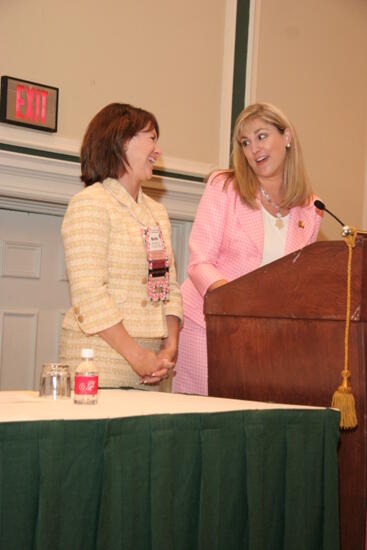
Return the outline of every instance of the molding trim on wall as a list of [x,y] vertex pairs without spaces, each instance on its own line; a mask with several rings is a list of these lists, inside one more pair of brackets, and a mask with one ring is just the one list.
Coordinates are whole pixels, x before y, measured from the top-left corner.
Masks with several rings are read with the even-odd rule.
[[225,13],[224,36],[223,66],[222,77],[221,111],[220,115],[219,144],[219,165],[222,169],[229,167],[231,147],[231,130],[232,108],[233,82],[233,78],[235,51],[236,29],[237,5],[237,0],[227,0]]
[[[0,208],[33,212],[63,216],[67,204],[73,195],[83,189],[83,185],[79,178],[80,172],[78,163],[58,159],[33,156],[23,153],[0,150]],[[193,220],[197,206],[205,186],[202,177],[193,179],[184,175],[167,176],[163,174],[154,174],[152,179],[144,185],[145,192],[165,205],[171,218],[185,220]]]
[[[54,134],[40,135],[40,132],[28,129],[21,129],[0,123],[0,150],[6,150],[12,152],[24,153],[29,155],[66,161],[79,164],[79,158],[80,142],[76,140],[63,138]],[[163,155],[156,165],[156,171],[177,175],[193,176],[191,179],[200,181],[210,173],[216,166],[213,164],[205,163],[172,157],[168,157]]]
[[[0,359],[0,387],[5,390],[9,389],[16,389],[13,387],[14,381],[20,389],[20,387],[25,387],[32,390],[38,382],[36,379],[36,359],[37,337],[39,317],[39,309],[3,308],[0,312],[0,348],[2,352]],[[14,340],[16,334],[22,334],[22,345],[13,349],[11,345],[6,354],[8,341]],[[15,327],[14,319],[29,320],[28,332],[23,325]],[[19,360],[20,371],[16,371],[10,367]],[[7,319],[13,320],[9,331],[6,331],[6,325]],[[10,388],[7,384],[4,388],[4,377],[6,385],[10,378]],[[13,357],[15,352],[18,357]]]
[[72,157],[79,156],[80,142],[77,140],[63,138],[56,134],[52,133],[43,133],[36,130],[21,128],[3,123],[0,123],[0,143],[4,143],[20,147],[34,148],[33,149],[67,155]]
[[213,164],[205,163],[172,157],[168,157],[163,155],[157,162],[154,169],[154,173],[158,173],[161,175],[167,175],[172,174],[175,176],[181,176],[194,181],[201,181],[209,175],[217,166]]
[[232,105],[231,124],[231,136],[233,133],[236,119],[244,107],[245,92],[246,86],[246,70],[248,59],[248,39],[249,27],[250,5],[250,0],[237,0],[236,30],[233,79]]
[[247,61],[246,74],[245,104],[246,106],[256,102],[257,90],[257,74],[259,53],[260,35],[260,26],[261,8],[262,0],[250,0],[249,26],[248,35]]

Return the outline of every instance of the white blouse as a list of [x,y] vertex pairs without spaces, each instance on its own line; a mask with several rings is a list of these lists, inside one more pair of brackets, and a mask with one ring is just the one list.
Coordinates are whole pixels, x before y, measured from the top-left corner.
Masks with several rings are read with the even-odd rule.
[[277,227],[276,224],[278,218],[272,215],[262,206],[262,210],[264,229],[264,245],[261,266],[263,266],[278,259],[284,255],[285,246],[289,219],[289,214],[281,218],[283,224],[282,228]]

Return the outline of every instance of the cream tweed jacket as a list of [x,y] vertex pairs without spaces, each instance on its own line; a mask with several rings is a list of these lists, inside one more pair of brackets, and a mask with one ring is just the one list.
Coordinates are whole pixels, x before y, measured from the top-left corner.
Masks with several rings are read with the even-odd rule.
[[[167,337],[166,315],[173,315],[182,320],[182,306],[180,289],[177,280],[171,244],[169,217],[164,207],[140,191],[136,202],[116,179],[108,179],[86,188],[72,198],[65,215],[62,227],[66,266],[70,287],[72,306],[64,317],[59,349],[59,359],[67,361],[73,372],[79,361],[82,347],[92,347],[100,375],[100,385],[113,387],[125,385],[134,386],[138,385],[138,377],[125,360],[98,336],[98,332],[121,322],[129,334],[145,347],[158,350],[161,338]],[[145,225],[153,225],[159,222],[169,255],[170,297],[167,303],[151,302],[147,295],[148,264],[141,229]]]

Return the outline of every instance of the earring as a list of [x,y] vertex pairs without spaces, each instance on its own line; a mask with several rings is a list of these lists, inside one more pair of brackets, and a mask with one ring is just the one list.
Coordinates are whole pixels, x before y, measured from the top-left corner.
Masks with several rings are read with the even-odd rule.
[[287,149],[290,149],[291,145],[290,143],[287,143],[286,146]]

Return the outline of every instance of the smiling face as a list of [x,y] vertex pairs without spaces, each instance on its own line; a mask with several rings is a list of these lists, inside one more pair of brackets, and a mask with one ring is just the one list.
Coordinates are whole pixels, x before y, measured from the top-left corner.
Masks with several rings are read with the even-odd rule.
[[155,128],[145,129],[137,134],[127,142],[125,152],[126,158],[129,164],[126,168],[126,173],[133,179],[135,183],[140,184],[144,181],[151,179],[153,172],[153,166],[161,154],[161,151],[158,145],[158,138]]
[[271,179],[283,179],[285,161],[287,152],[286,147],[291,141],[291,133],[289,128],[286,128],[283,133],[275,126],[266,122],[260,118],[254,118],[246,121],[243,126],[239,140],[244,154],[249,165],[261,183]]

